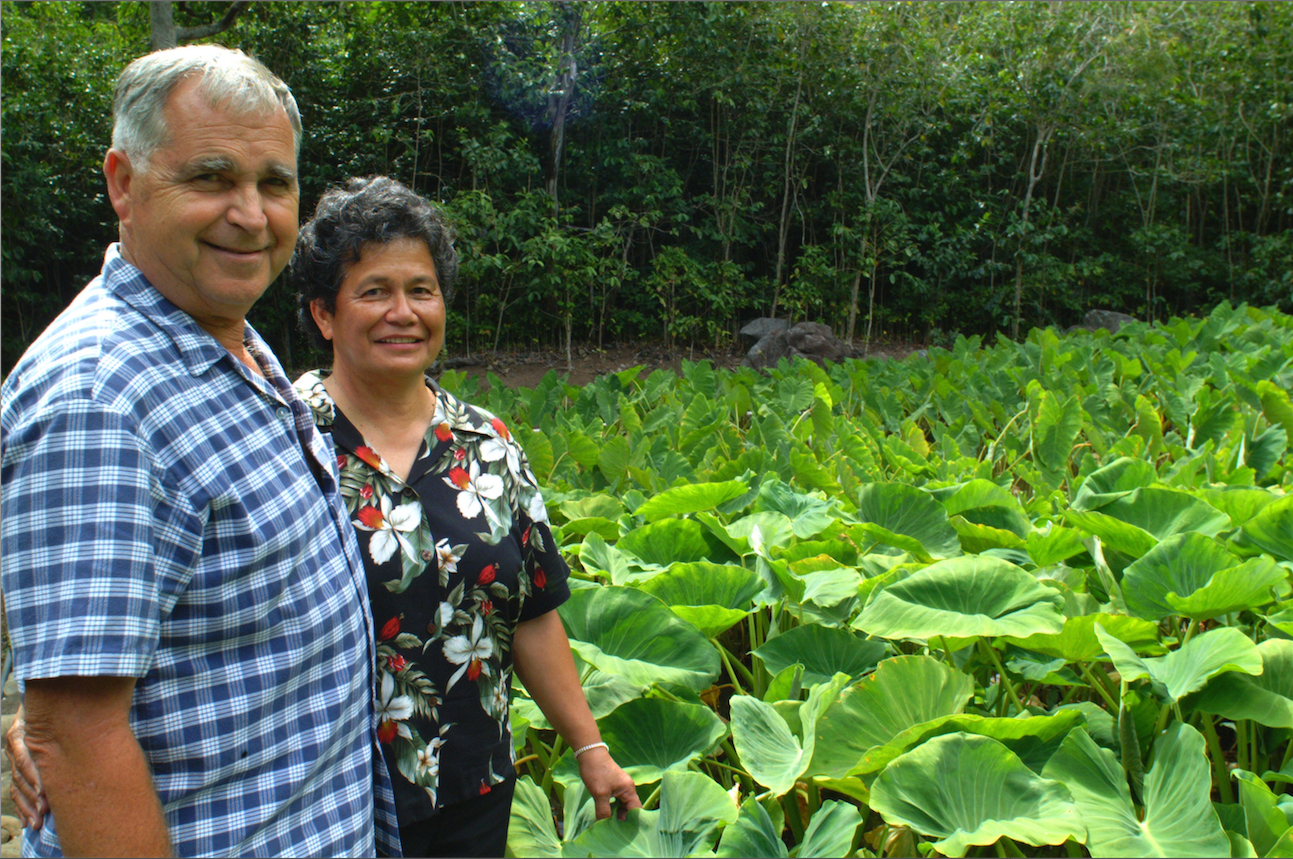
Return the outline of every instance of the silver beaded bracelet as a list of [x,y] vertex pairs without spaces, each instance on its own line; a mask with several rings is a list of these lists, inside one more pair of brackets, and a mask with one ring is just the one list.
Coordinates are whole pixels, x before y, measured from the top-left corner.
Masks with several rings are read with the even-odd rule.
[[608,743],[602,742],[596,742],[582,747],[574,751],[574,756],[576,759],[583,753],[595,748],[605,748],[609,751]]

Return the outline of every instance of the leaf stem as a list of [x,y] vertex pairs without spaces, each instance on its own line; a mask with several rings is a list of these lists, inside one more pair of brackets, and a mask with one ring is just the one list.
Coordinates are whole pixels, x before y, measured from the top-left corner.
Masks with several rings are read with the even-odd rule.
[[1092,688],[1096,690],[1104,700],[1112,714],[1116,714],[1118,710],[1118,702],[1114,700],[1111,694],[1101,681],[1094,676],[1089,665],[1079,663],[1081,672]]
[[1232,804],[1235,800],[1231,786],[1229,773],[1216,729],[1214,719],[1204,714],[1203,718],[1204,734],[1214,770],[1214,779],[1223,804]]
[[802,843],[804,836],[804,827],[798,804],[797,789],[793,788],[780,798],[786,817],[786,821],[791,830],[796,845]]
[[989,658],[996,669],[1001,682],[1021,713],[1027,710],[1018,695],[993,647],[980,637],[977,642],[981,649]]

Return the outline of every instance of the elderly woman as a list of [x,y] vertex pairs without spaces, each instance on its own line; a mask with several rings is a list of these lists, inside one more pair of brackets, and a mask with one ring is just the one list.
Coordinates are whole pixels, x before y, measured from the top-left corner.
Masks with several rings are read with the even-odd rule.
[[[376,631],[378,735],[394,784],[403,851],[407,856],[502,856],[516,774],[508,713],[513,669],[575,754],[583,782],[595,800],[597,818],[609,817],[613,798],[625,809],[641,806],[632,780],[611,758],[588,708],[557,608],[568,596],[567,569],[549,529],[543,500],[523,452],[500,419],[443,391],[425,375],[443,345],[447,306],[458,269],[451,233],[434,208],[402,184],[382,177],[353,180],[326,193],[301,233],[288,276],[298,295],[301,322],[333,359],[331,372],[307,372],[295,385],[336,450],[341,487],[359,539]],[[39,822],[38,789],[16,778],[25,817]]]
[[446,311],[458,269],[450,232],[433,206],[393,179],[356,179],[323,195],[312,220],[303,227],[290,271],[304,325],[333,357],[331,373],[306,373],[295,385],[336,447],[342,487],[361,546],[377,633],[379,735],[393,779],[405,855],[502,856],[515,773],[508,714],[512,669],[574,752],[599,818],[609,816],[612,797],[628,809],[640,805],[632,780],[610,757],[584,698],[557,608],[568,596],[567,567],[549,530],[544,503],[523,452],[500,419],[443,391],[425,375],[444,343]]

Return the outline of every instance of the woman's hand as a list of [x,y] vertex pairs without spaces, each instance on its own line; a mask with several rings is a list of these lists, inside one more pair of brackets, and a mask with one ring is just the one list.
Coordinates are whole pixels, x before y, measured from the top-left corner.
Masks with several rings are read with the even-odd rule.
[[598,747],[589,750],[578,757],[580,776],[587,790],[594,797],[596,820],[610,818],[612,798],[619,800],[619,818],[623,820],[628,810],[643,807],[631,777],[613,760],[606,748]]
[[49,807],[41,786],[39,773],[29,753],[25,742],[26,728],[23,709],[20,707],[11,726],[4,736],[4,749],[10,763],[12,776],[11,795],[23,826],[36,830],[40,829]]

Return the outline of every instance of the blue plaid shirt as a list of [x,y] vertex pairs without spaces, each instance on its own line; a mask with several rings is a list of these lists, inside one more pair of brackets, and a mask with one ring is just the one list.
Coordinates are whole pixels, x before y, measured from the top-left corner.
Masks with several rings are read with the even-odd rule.
[[[399,855],[389,780],[378,749],[373,698],[374,635],[359,550],[338,492],[335,460],[269,349],[248,325],[246,343],[266,374],[259,378],[155,290],[113,245],[100,274],[26,352],[3,385],[0,517],[0,573],[18,677],[135,676],[131,724],[149,762],[177,855],[371,856],[376,848]],[[60,855],[56,818],[37,833],[26,832],[24,855]]]

